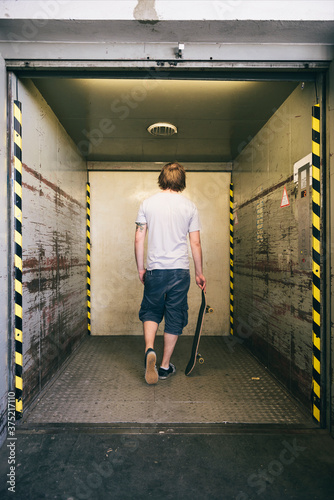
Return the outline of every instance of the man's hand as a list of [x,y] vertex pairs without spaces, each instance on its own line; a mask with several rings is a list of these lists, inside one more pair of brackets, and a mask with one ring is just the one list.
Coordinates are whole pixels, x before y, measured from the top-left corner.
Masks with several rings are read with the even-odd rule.
[[142,284],[146,283],[145,282],[145,279],[146,269],[140,271],[138,271],[139,277],[139,278]]
[[200,275],[196,276],[195,277],[196,283],[206,294],[206,280],[203,274]]

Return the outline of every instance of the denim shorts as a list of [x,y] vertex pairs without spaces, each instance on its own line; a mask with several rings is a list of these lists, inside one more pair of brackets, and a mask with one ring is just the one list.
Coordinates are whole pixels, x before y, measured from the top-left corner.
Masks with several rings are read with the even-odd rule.
[[171,334],[178,335],[182,334],[182,330],[188,324],[188,310],[187,295],[190,284],[190,272],[186,269],[173,269],[171,270],[157,270],[147,271],[145,275],[145,281],[144,294],[139,313],[139,318],[142,322],[149,321],[153,321],[159,324],[165,317],[165,332]]

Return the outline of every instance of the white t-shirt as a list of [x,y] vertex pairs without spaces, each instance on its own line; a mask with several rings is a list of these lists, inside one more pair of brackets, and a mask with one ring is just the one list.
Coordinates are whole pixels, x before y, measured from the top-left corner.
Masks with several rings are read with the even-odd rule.
[[187,238],[188,233],[202,229],[201,228],[197,209],[194,203],[179,193],[167,191],[162,191],[144,200],[140,207],[137,217],[136,222],[146,224],[148,229],[147,270],[162,269],[189,269],[189,262]]

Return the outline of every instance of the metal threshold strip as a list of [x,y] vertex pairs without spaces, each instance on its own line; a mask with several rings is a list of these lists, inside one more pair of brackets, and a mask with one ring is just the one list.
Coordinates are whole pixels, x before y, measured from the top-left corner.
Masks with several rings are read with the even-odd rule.
[[113,435],[117,434],[138,435],[151,435],[156,434],[163,435],[188,434],[192,435],[253,434],[282,434],[313,433],[326,432],[315,425],[311,423],[309,425],[301,424],[256,424],[234,423],[226,423],[209,424],[202,423],[194,424],[175,423],[167,424],[150,424],[118,423],[114,424],[98,423],[91,424],[81,423],[70,423],[28,424],[19,424],[16,430],[18,435],[35,434],[100,434]]

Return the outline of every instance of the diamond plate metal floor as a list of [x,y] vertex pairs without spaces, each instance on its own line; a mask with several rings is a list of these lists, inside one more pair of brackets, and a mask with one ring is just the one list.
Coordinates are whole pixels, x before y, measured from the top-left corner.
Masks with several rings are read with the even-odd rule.
[[[23,423],[29,424],[44,423],[118,423],[122,422],[151,423],[249,423],[299,425],[312,426],[311,419],[295,401],[266,370],[239,344],[230,347],[226,337],[202,337],[200,351],[205,359],[204,365],[197,364],[191,375],[186,378],[184,371],[190,354],[192,337],[180,337],[172,360],[178,371],[173,377],[149,387],[144,380],[143,357],[143,337],[113,337],[88,337],[61,372],[24,416]],[[156,349],[159,363],[162,353],[162,336],[157,336]]]

